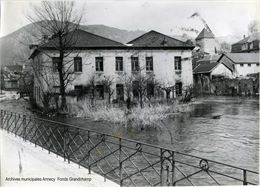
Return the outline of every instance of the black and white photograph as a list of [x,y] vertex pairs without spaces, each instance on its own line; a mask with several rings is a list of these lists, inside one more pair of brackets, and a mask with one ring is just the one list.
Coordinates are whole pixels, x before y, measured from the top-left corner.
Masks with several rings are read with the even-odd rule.
[[166,186],[228,186],[259,185],[259,90],[260,60],[259,55],[260,41],[260,1],[255,0],[88,0],[0,0],[0,187],[83,187]]

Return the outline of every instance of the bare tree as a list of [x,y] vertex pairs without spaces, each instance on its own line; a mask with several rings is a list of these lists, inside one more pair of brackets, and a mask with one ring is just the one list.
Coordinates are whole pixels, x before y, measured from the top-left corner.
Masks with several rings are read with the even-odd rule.
[[248,26],[248,30],[249,34],[251,34],[256,33],[260,31],[260,22],[256,20],[254,20],[250,22]]
[[133,94],[133,96],[138,98],[139,102],[141,108],[143,108],[143,105],[145,97],[150,97],[149,93],[147,92],[148,84],[154,84],[154,74],[152,73],[147,74],[141,72],[143,71],[139,70],[129,75],[128,74],[124,74],[123,79],[124,79],[125,89],[126,87],[125,91],[127,96],[127,99],[130,99],[132,94]]
[[40,45],[37,49],[38,50],[51,58],[51,56],[46,53],[42,50],[42,47],[51,41],[51,47],[58,52],[58,60],[55,61],[55,66],[57,70],[59,83],[59,94],[61,97],[61,104],[60,109],[67,109],[66,98],[65,93],[67,85],[72,81],[72,76],[73,72],[71,69],[73,65],[71,57],[71,53],[73,52],[73,47],[77,41],[77,31],[79,28],[82,17],[82,14],[78,13],[75,7],[74,2],[70,1],[42,1],[40,5],[32,7],[33,12],[33,16],[28,17],[31,22],[34,23],[37,29],[41,33],[42,39]]
[[114,78],[110,76],[105,76],[102,82],[102,83],[104,86],[105,91],[108,95],[108,104],[112,103],[111,102],[111,98],[114,92],[114,89],[112,89],[112,86]]
[[226,42],[222,42],[220,45],[220,53],[227,53],[231,51],[231,45]]
[[169,102],[170,98],[171,91],[172,93],[174,90],[174,85],[172,84],[168,81],[167,82],[163,81],[161,83],[160,82],[158,87],[165,92],[166,96],[167,103]]

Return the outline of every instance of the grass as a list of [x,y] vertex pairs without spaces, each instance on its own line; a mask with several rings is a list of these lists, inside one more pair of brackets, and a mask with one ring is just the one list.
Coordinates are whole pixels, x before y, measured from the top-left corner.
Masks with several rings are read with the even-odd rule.
[[137,128],[160,128],[160,121],[166,118],[170,115],[174,113],[183,112],[190,110],[190,104],[182,104],[175,102],[169,105],[167,104],[161,104],[157,103],[151,105],[145,104],[143,108],[138,107],[134,107],[130,110],[127,110],[125,106],[120,107],[113,105],[108,105],[104,103],[96,104],[93,108],[89,100],[84,100],[75,104],[70,104],[68,108],[71,115],[78,117],[91,119],[97,121],[101,121],[101,120],[123,125],[124,126],[129,126]]

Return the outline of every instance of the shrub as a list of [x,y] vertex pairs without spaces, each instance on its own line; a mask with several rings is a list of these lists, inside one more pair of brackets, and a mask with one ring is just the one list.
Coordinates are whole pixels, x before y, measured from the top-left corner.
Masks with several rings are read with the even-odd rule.
[[99,103],[92,107],[90,100],[86,99],[76,104],[70,104],[68,107],[69,113],[76,117],[89,118],[93,120],[98,121],[102,120],[119,124],[126,126],[137,128],[161,128],[161,123],[160,121],[168,117],[170,114],[178,112],[184,112],[191,109],[189,104],[180,104],[176,101],[170,104],[162,104],[158,103],[152,104],[145,104],[142,109],[140,106],[134,107],[130,110],[124,109],[127,107],[118,107],[115,105],[108,105],[105,103]]

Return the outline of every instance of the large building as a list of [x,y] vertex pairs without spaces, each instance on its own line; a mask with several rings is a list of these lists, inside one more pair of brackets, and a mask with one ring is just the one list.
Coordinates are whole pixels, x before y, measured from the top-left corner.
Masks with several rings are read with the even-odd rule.
[[[192,67],[191,59],[193,46],[191,45],[155,31],[151,31],[125,44],[120,43],[79,29],[75,34],[77,39],[73,46],[70,47],[71,53],[65,58],[72,58],[71,62],[66,65],[71,67],[69,72],[73,73],[72,80],[66,87],[66,92],[70,92],[74,90],[78,91],[90,84],[93,79],[99,100],[104,98],[104,80],[109,79],[113,81],[111,87],[114,91],[110,99],[126,99],[125,95],[126,87],[125,76],[130,77],[137,74],[153,77],[153,81],[174,89],[170,97],[175,97],[180,94],[185,86],[189,86],[193,84]],[[58,52],[55,47],[55,38],[44,44],[39,46],[34,46],[32,53],[30,57],[40,72],[46,72],[50,84],[43,83],[40,77],[36,75],[34,87],[34,95],[38,103],[42,101],[42,93],[47,91],[50,92],[57,92],[58,86],[57,82],[58,78],[57,70],[55,70],[55,63],[58,59]],[[154,96],[154,91],[150,89],[150,94]],[[135,91],[132,90],[132,97],[135,96]]]

